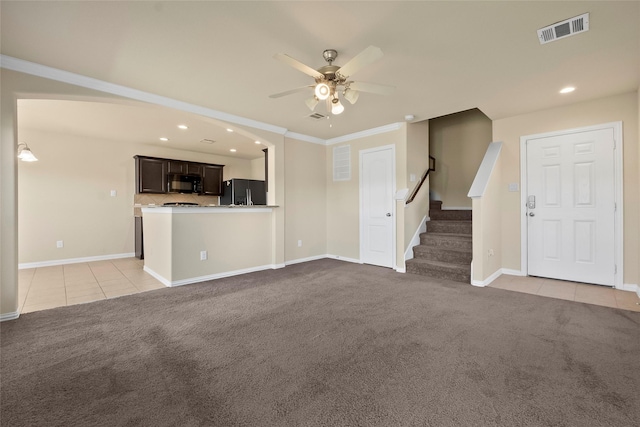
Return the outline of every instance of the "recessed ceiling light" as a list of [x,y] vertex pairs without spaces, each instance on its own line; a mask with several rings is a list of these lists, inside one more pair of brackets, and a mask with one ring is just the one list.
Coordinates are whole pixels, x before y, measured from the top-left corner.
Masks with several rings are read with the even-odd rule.
[[230,152],[236,152],[237,150],[232,148],[231,150],[230,148]]
[[162,141],[169,141],[169,138],[163,137],[158,138]]
[[261,142],[256,140],[255,143],[256,144],[261,144]]
[[179,127],[177,128],[185,130],[188,129],[188,126],[187,126],[183,124],[177,126]]
[[227,128],[227,130],[226,128],[227,132],[233,132],[233,129]]
[[569,93],[574,91],[575,89],[575,87],[574,87],[568,86],[570,87],[566,87],[560,90],[560,93],[563,94]]

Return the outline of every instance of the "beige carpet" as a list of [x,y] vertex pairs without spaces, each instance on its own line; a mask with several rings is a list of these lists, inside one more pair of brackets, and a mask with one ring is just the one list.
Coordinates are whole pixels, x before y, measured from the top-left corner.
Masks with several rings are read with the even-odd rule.
[[640,422],[640,313],[462,284],[333,260],[321,260],[273,270],[87,304],[31,313],[0,325],[1,363],[0,425],[7,426],[617,426],[637,426]]

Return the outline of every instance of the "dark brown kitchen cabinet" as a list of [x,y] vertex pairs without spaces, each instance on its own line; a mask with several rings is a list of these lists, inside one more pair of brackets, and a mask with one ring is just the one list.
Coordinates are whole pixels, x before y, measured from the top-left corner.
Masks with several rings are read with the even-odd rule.
[[202,191],[197,194],[218,196],[222,194],[222,173],[224,165],[210,164],[171,159],[150,157],[135,155],[136,175],[136,193],[167,193],[168,174],[178,174],[197,175],[201,177],[202,187]]
[[153,158],[138,156],[134,156],[135,160],[137,187],[137,193],[167,193],[167,188],[166,176],[167,172],[167,161],[164,159]]
[[193,162],[189,162],[174,160],[168,160],[168,164],[167,173],[176,173],[198,175],[202,175],[202,164]]
[[222,175],[223,167],[220,165],[215,165],[204,164],[202,167],[202,194],[207,195],[212,195],[217,196],[222,195]]

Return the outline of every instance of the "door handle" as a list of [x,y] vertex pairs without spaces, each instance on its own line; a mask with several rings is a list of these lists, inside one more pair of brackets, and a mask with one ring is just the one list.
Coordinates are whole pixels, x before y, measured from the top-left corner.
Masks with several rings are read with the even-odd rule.
[[529,216],[533,217],[534,215],[535,217],[535,213],[533,212],[529,212]]
[[391,216],[391,213],[386,213],[386,216],[389,217]]

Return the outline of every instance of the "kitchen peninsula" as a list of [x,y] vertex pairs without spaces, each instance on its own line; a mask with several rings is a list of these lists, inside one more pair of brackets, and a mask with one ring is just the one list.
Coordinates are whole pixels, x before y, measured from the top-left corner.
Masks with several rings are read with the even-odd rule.
[[261,270],[275,268],[273,226],[276,206],[179,206],[171,207],[142,207],[145,230],[144,234],[145,262],[144,269],[167,286],[177,286]]

